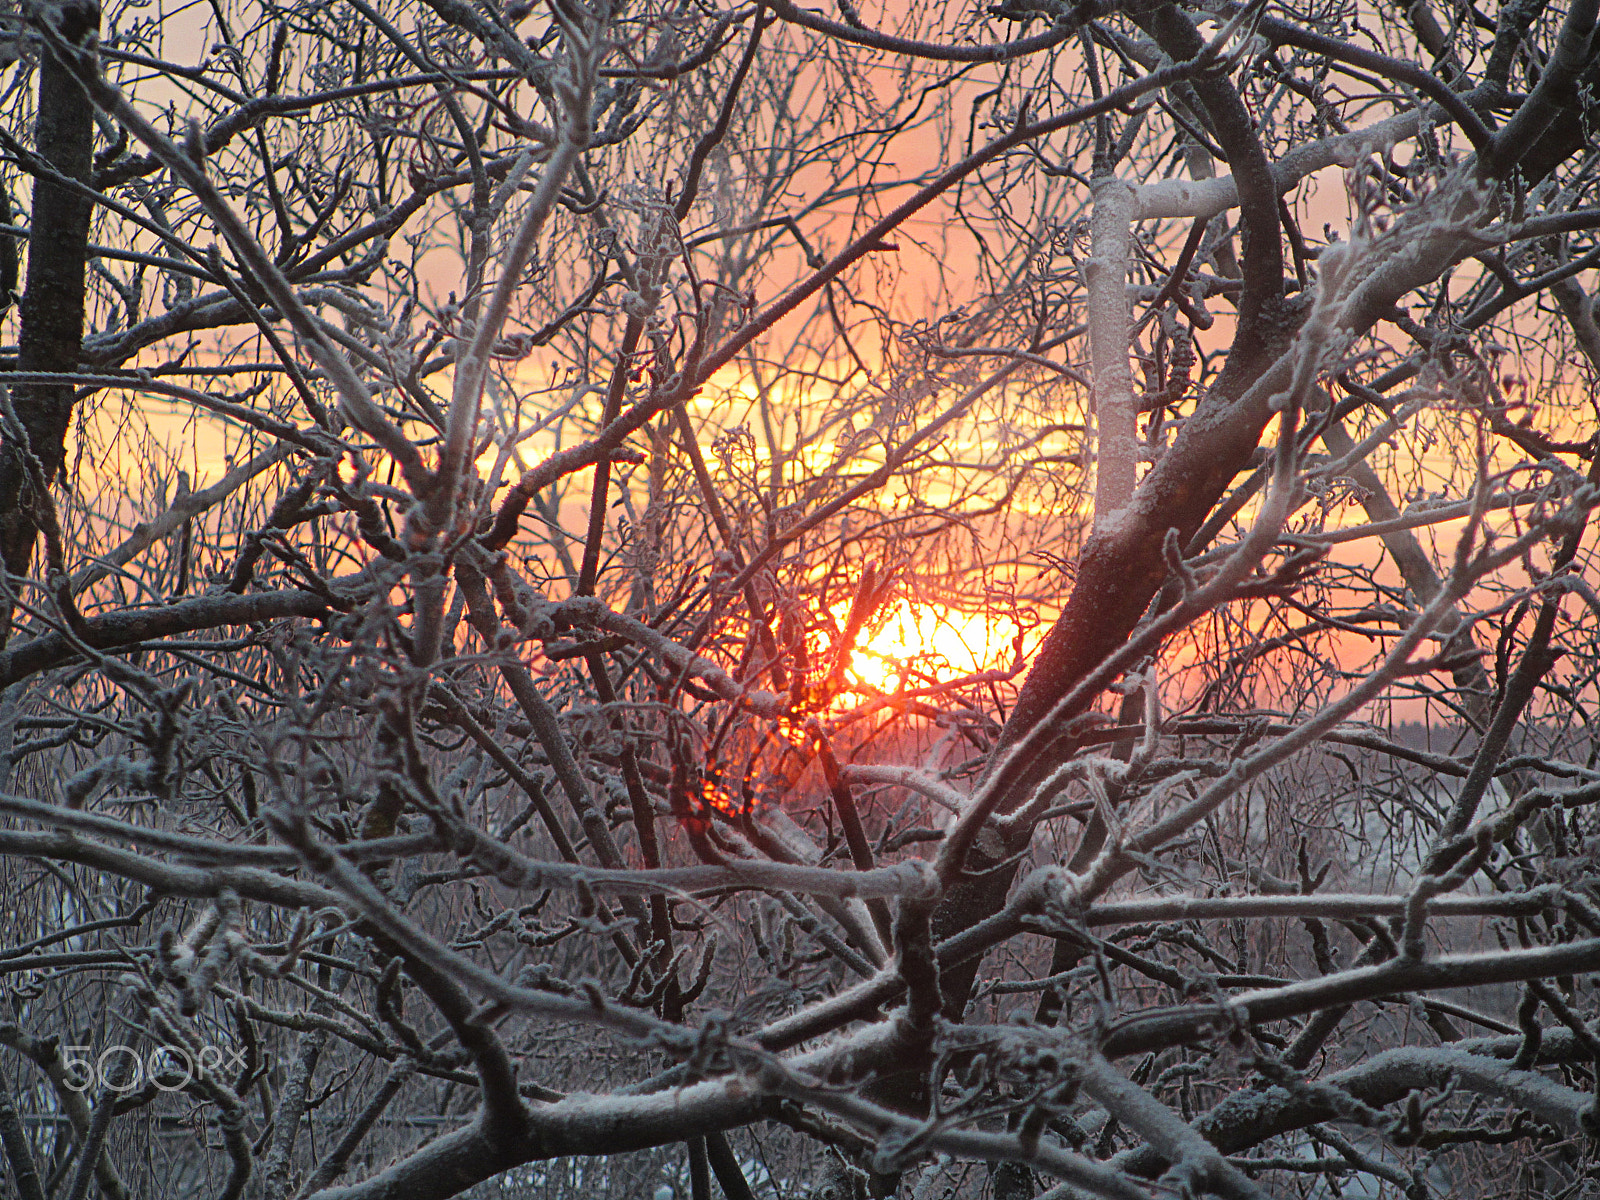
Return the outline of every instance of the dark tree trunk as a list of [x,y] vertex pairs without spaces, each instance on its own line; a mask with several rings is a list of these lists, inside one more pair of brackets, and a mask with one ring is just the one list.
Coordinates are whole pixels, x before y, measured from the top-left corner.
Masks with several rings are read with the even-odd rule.
[[[43,175],[34,176],[26,281],[22,297],[18,364],[20,371],[70,372],[78,368],[83,334],[87,248],[92,204],[87,195]],[[62,176],[88,185],[93,175],[93,110],[86,94],[53,52],[47,49],[40,62],[35,137],[36,152],[47,167]],[[7,438],[0,456],[0,559],[10,577],[27,574],[38,530],[37,498],[26,459],[14,439]],[[75,391],[71,385],[22,385],[16,387],[12,399],[16,415],[47,484],[61,472]],[[99,9],[91,0],[69,0],[46,7],[44,18],[73,43],[84,46],[98,29]],[[11,607],[7,601],[0,630],[0,645],[10,632]]]
[[1037,1194],[1037,1182],[1032,1172],[1025,1164],[1006,1162],[995,1165],[992,1171],[993,1200],[1032,1200]]

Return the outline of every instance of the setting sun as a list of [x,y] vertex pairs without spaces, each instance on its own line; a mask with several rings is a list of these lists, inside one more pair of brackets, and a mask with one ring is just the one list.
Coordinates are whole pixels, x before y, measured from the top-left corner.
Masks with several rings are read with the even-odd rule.
[[947,680],[1008,665],[1019,629],[1014,622],[938,605],[920,605],[901,598],[885,606],[861,633],[846,672],[851,681],[880,692],[892,693],[900,688]]

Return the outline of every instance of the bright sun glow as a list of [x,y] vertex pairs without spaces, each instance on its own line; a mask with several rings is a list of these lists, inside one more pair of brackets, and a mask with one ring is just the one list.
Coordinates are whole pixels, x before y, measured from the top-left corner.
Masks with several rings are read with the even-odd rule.
[[880,612],[858,640],[847,671],[853,680],[879,691],[891,693],[903,686],[907,689],[1010,665],[1017,628],[1014,624],[942,606],[918,605],[901,598]]

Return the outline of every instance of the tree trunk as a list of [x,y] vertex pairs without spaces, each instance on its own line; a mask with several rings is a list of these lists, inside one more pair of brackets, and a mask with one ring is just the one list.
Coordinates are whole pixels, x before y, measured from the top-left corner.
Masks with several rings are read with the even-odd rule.
[[[18,364],[21,372],[73,372],[80,358],[84,320],[87,247],[92,203],[86,194],[38,174],[33,187],[26,282],[22,298]],[[93,109],[86,95],[53,51],[47,48],[40,61],[35,137],[37,155],[51,171],[86,185],[92,180]],[[10,577],[27,575],[38,530],[37,501],[22,448],[9,436],[0,455],[0,559]],[[47,484],[61,472],[75,388],[62,384],[22,384],[12,394],[15,413]],[[47,7],[42,17],[75,45],[87,45],[98,27],[99,9],[89,0],[68,0]],[[11,605],[5,602],[0,644],[10,635]]]

